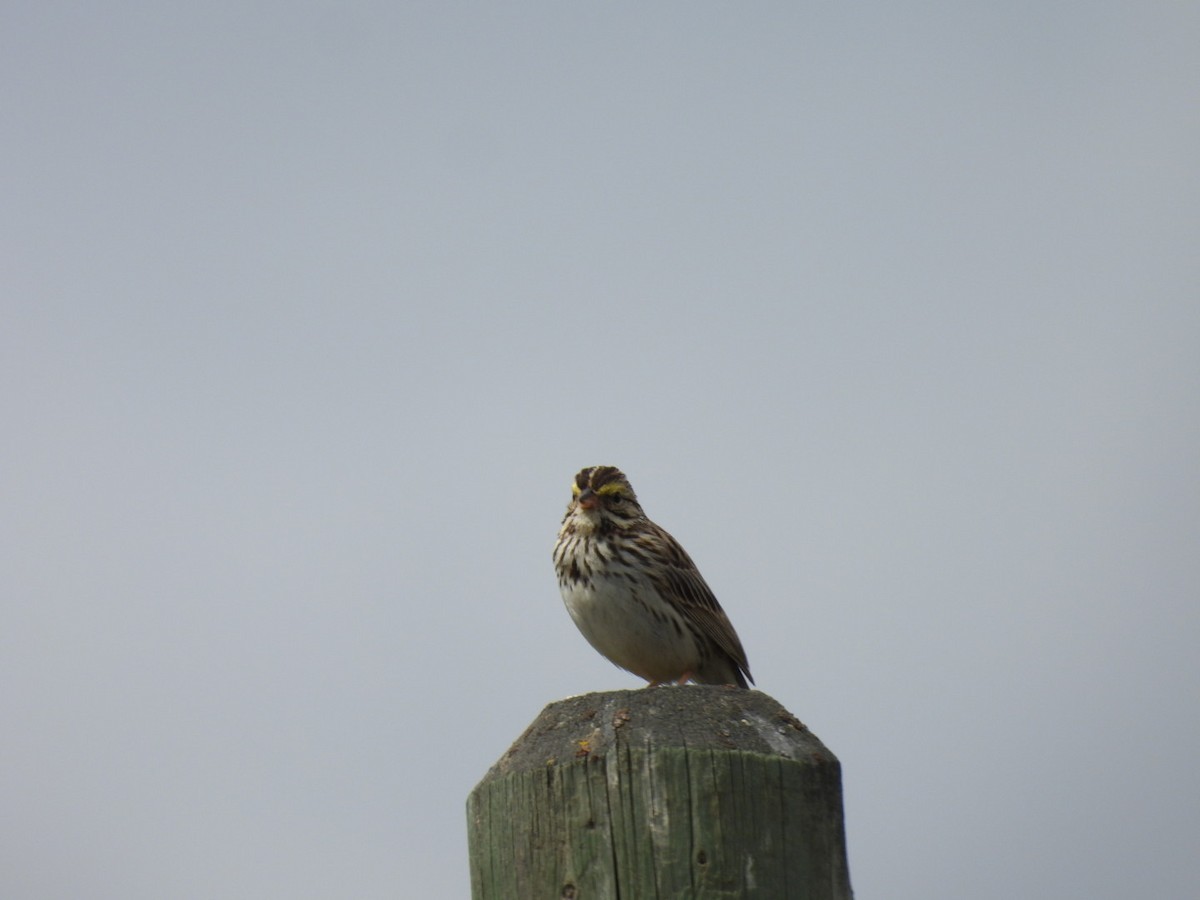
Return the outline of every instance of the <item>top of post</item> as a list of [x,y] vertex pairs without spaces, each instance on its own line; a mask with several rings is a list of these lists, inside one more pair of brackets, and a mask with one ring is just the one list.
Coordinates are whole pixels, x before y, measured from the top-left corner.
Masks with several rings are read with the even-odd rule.
[[511,774],[603,755],[617,747],[705,749],[748,752],[814,764],[837,764],[836,758],[807,727],[770,696],[760,691],[727,686],[689,685],[590,693],[550,703],[487,774],[485,781]]

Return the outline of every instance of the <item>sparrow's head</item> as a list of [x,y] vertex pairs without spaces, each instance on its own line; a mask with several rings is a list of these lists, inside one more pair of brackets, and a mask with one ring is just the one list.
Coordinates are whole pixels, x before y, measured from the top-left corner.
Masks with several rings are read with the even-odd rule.
[[582,469],[575,477],[572,487],[572,499],[567,512],[568,517],[573,515],[589,522],[595,526],[621,527],[645,517],[629,481],[620,470],[612,466],[595,466]]

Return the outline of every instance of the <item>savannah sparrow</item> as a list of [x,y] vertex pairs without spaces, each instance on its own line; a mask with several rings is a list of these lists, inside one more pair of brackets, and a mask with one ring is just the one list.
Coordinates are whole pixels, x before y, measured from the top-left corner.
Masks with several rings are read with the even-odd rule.
[[596,466],[583,469],[574,478],[572,494],[553,553],[561,594],[574,622],[592,646],[613,663],[657,685],[665,682],[746,685],[753,682],[744,651],[734,628],[689,556],[674,538],[645,515],[626,476],[614,466]]

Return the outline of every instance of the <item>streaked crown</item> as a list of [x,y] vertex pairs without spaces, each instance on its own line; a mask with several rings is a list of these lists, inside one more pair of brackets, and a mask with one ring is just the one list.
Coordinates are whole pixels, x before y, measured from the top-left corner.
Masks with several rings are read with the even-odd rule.
[[594,510],[606,514],[606,518],[623,519],[639,518],[644,516],[631,485],[626,477],[618,468],[611,466],[593,466],[581,470],[575,477],[572,487],[572,509],[577,507],[587,510]]

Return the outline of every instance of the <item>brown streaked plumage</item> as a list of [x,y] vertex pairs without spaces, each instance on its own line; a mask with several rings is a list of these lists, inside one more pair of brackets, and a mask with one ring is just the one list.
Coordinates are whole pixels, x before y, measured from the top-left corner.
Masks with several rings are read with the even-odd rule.
[[742,645],[730,621],[687,553],[670,534],[646,517],[626,476],[614,466],[596,466],[583,469],[574,478],[572,497],[560,529],[553,556],[563,600],[577,626],[592,646],[612,662],[655,684],[692,681],[708,684],[734,684],[744,687],[753,682]]

